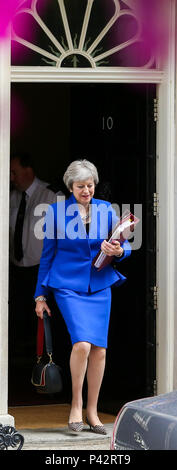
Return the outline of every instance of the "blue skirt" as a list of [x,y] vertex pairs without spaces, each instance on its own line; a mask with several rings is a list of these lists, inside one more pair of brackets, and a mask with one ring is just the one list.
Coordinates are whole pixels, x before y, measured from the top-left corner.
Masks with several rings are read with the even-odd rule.
[[72,344],[83,341],[88,342],[94,345],[106,348],[107,346],[107,341],[109,324],[111,305],[111,288],[109,287],[93,293],[89,292],[89,293],[78,292],[67,289],[52,289],[55,299],[66,324],[69,333],[71,338]]

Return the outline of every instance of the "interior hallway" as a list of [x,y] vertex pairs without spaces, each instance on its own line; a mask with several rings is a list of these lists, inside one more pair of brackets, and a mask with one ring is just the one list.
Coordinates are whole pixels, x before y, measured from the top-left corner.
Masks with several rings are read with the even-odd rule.
[[[67,426],[70,408],[69,404],[53,404],[49,405],[25,406],[9,407],[9,412],[15,419],[15,425],[16,429],[50,429],[63,428]],[[100,419],[104,424],[109,423],[114,423],[115,419],[115,415],[99,412]],[[83,417],[85,422],[86,411],[84,409]]]

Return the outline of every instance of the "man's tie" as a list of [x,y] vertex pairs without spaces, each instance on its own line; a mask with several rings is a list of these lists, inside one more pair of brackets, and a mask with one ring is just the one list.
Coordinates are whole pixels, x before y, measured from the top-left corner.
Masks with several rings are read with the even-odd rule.
[[17,261],[20,261],[23,257],[22,237],[23,231],[23,225],[25,213],[26,205],[26,195],[25,190],[23,193],[22,191],[22,196],[20,204],[17,215],[16,223],[15,227],[14,240],[14,254]]

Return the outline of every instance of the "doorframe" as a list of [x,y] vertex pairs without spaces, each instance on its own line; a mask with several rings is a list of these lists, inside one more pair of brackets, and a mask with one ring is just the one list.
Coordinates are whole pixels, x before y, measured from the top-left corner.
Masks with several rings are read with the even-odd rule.
[[[159,299],[158,308],[156,312],[157,329],[156,338],[156,352],[157,362],[156,366],[157,374],[157,393],[164,393],[173,389],[174,334],[174,252],[173,248],[169,251],[166,247],[174,247],[174,224],[167,224],[171,220],[174,213],[174,187],[173,183],[174,167],[174,94],[175,90],[174,71],[174,67],[170,59],[164,71],[132,68],[120,69],[103,67],[98,70],[88,69],[55,69],[48,67],[26,67],[11,67],[11,83],[18,83],[118,83],[149,83],[156,84],[157,88],[158,107],[157,132],[157,156],[156,160],[157,170],[157,191],[159,199],[159,209],[157,219],[157,263],[156,267],[157,273],[158,301]],[[164,225],[164,217],[167,223]],[[172,50],[169,56],[172,57]]]
[[164,80],[166,74],[163,70],[139,68],[135,68],[99,67],[95,69],[89,68],[80,68],[76,69],[68,68],[56,68],[51,66],[46,67],[18,66],[11,66],[11,83],[18,82],[34,82],[32,83],[40,82],[40,83],[44,82],[53,83],[51,82],[64,83],[125,83],[146,83],[161,84]]
[[176,1],[171,0],[170,4],[169,19],[168,59],[165,69],[165,75],[161,85],[157,87],[157,91],[159,103],[159,115],[157,129],[157,190],[159,201],[159,215],[157,221],[157,276],[158,290],[157,331],[157,345],[156,349],[157,353],[157,392],[162,393],[171,392],[174,388],[175,368],[176,364],[175,353],[175,325],[176,321],[175,314],[175,169],[176,137],[175,139],[176,125],[175,121],[176,113]]

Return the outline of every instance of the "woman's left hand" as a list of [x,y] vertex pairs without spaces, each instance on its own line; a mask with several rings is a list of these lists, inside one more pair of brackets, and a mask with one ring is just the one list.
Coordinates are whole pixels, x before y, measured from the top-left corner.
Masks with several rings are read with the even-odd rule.
[[104,240],[101,245],[101,249],[105,255],[106,254],[108,256],[120,256],[122,255],[124,250],[123,249],[120,244],[117,240],[114,240],[110,243],[105,240]]

